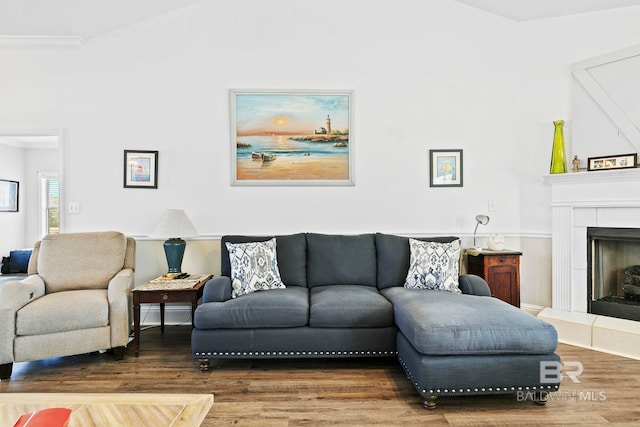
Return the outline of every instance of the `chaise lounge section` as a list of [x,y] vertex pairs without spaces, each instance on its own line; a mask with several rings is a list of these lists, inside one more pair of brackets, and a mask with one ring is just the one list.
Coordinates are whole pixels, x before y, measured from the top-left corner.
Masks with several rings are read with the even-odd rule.
[[[559,389],[559,379],[541,376],[541,364],[560,360],[556,353],[557,334],[553,326],[491,296],[489,288],[482,278],[471,275],[458,276],[459,240],[455,237],[416,239],[385,234],[337,235],[301,233],[287,236],[224,236],[221,249],[222,275],[212,279],[206,284],[202,303],[195,312],[192,339],[192,356],[200,361],[201,370],[209,370],[210,359],[352,357],[377,356],[397,357],[428,409],[434,409],[437,396],[532,393],[543,404],[547,393]],[[241,282],[249,276],[237,276],[237,268],[253,264],[259,270],[277,269],[281,280],[267,290],[263,280],[247,292]],[[439,289],[415,289],[410,282],[420,275],[421,284]],[[414,247],[429,250],[427,260],[420,260]],[[262,254],[252,252],[257,241]],[[267,245],[273,246],[269,259]],[[448,267],[456,274],[445,274]]]

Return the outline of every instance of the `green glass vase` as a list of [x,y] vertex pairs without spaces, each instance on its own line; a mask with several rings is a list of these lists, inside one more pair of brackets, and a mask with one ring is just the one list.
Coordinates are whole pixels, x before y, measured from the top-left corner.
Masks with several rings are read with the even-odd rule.
[[563,130],[564,120],[558,120],[553,122],[555,128],[554,133],[553,144],[550,168],[550,173],[554,174],[567,173],[567,167],[565,154]]

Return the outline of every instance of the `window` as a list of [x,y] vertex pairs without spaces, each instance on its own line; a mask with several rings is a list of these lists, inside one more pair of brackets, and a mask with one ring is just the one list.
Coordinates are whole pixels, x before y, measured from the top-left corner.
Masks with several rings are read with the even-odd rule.
[[41,198],[40,207],[41,205],[40,216],[41,232],[42,236],[49,234],[55,234],[60,232],[60,205],[59,192],[60,186],[58,173],[44,173],[40,172],[40,192]]

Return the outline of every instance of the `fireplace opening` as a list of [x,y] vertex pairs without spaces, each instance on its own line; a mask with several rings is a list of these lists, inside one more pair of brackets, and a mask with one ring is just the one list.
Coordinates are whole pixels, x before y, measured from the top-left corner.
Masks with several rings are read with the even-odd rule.
[[617,228],[587,227],[587,262],[588,272],[587,304],[589,313],[603,315],[625,319],[640,321],[640,229],[634,228]]

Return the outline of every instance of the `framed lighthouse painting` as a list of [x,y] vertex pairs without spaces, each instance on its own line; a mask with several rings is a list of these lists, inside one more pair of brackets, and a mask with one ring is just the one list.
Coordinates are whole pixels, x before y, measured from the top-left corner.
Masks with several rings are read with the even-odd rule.
[[353,90],[255,90],[231,89],[230,94],[231,141],[231,183],[235,186],[271,185],[276,186],[321,186],[354,185],[353,116]]

